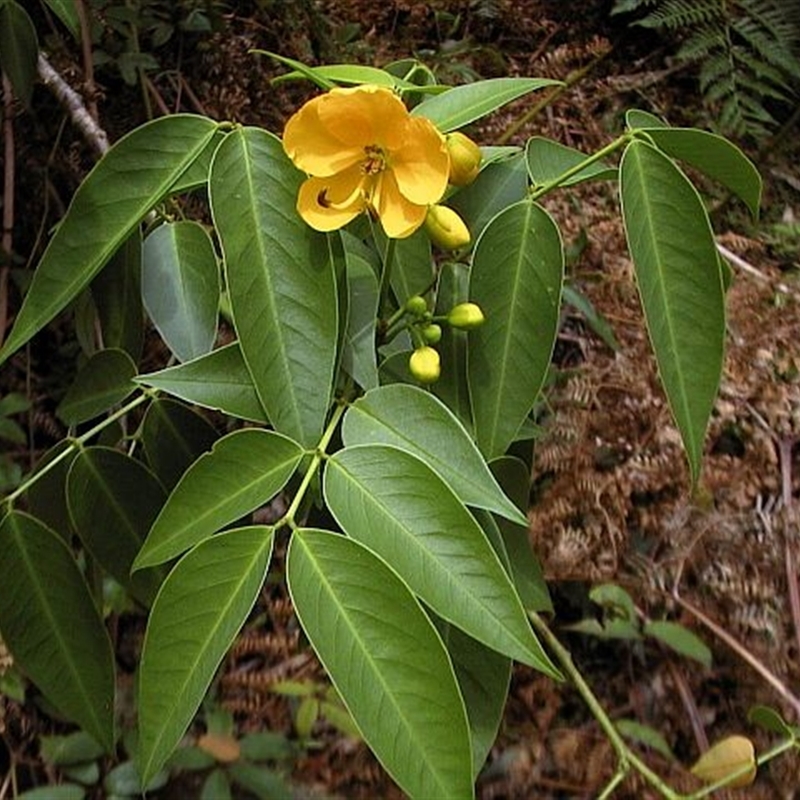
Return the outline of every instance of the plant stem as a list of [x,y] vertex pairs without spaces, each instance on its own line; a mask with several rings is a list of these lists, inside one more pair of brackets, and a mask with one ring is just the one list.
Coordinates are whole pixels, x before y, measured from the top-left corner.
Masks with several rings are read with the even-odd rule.
[[295,516],[313,479],[326,455],[326,450],[342,416],[347,408],[346,403],[340,403],[335,409],[314,453],[300,485],[292,500],[291,504],[283,516],[274,524],[276,530],[285,525],[296,528]]
[[530,198],[535,200],[561,185],[570,178],[584,170],[591,165],[601,160],[627,144],[632,136],[628,133],[625,133],[601,149],[567,170],[557,177],[552,180],[547,182],[536,188],[530,194]]
[[39,470],[33,474],[2,501],[10,507],[17,498],[25,493],[28,489],[56,466],[75,450],[81,448],[84,444],[111,424],[154,396],[152,391],[149,389],[110,415],[79,437],[65,439],[69,446],[56,456]]
[[391,272],[392,270],[396,245],[396,239],[388,238],[386,249],[384,254],[379,292],[378,315],[379,320],[384,316],[386,309],[391,282]]
[[653,787],[669,800],[680,800],[680,796],[668,786],[642,761],[630,750],[577,668],[574,664],[571,654],[559,641],[541,617],[535,612],[528,612],[535,629],[546,641],[548,645],[586,703],[616,752],[619,762],[617,773],[620,777],[612,779],[607,788],[606,797],[609,789],[613,790],[627,775],[633,766]]

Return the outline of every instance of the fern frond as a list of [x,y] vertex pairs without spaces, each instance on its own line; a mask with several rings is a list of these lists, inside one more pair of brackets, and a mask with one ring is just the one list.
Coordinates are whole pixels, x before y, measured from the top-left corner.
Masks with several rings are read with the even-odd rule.
[[638,23],[643,27],[666,27],[673,30],[684,28],[716,20],[724,13],[722,0],[666,0],[659,7]]

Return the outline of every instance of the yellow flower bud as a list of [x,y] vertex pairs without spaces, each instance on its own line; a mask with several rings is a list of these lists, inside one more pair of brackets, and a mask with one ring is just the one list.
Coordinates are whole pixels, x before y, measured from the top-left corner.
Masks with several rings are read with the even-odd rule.
[[450,161],[449,183],[456,186],[465,186],[472,182],[478,175],[482,156],[479,146],[465,135],[457,131],[447,135],[446,140]]
[[484,314],[478,304],[467,302],[454,306],[447,315],[447,322],[454,327],[467,330],[479,327],[485,320]]
[[430,207],[425,220],[425,226],[431,240],[443,250],[454,250],[464,247],[469,244],[471,239],[469,231],[462,219],[456,212],[445,206],[436,204]]
[[409,361],[409,369],[413,377],[422,383],[433,383],[440,377],[441,369],[440,357],[438,352],[433,348],[429,346],[423,346],[415,350],[411,355]]

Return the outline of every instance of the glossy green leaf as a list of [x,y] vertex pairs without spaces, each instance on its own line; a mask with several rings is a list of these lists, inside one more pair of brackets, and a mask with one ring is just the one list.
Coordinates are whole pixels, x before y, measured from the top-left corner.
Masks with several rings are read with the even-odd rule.
[[709,669],[713,660],[711,651],[698,635],[681,624],[668,621],[653,621],[645,624],[643,631],[644,635],[656,638],[676,652],[695,660]]
[[92,419],[121,402],[136,389],[133,379],[136,374],[136,366],[124,350],[107,349],[96,352],[80,370],[56,411],[59,417],[68,425],[74,426]]
[[[238,786],[243,788],[260,800],[295,800],[296,794],[283,776],[266,766],[247,763],[241,761],[230,765],[227,771],[232,781]],[[212,800],[221,800],[217,796]]]
[[[423,227],[410,236],[402,239],[394,240],[394,248],[391,271],[391,286],[399,305],[403,303],[411,296],[428,292],[434,280],[434,264],[432,259],[430,238]],[[387,239],[380,230],[376,238],[382,252],[386,252]]]
[[200,793],[199,800],[232,800],[230,783],[226,772],[220,768],[216,768],[209,772],[205,779]]
[[[558,178],[567,171],[575,168],[589,157],[578,150],[542,137],[534,136],[529,139],[526,145],[526,158],[528,171],[534,185],[543,185]],[[602,162],[595,162],[587,166],[569,178],[561,182],[560,186],[568,186],[591,180],[603,180],[617,178],[617,169]]]
[[659,117],[648,112],[636,109],[630,109],[625,113],[626,126],[628,129],[635,130],[637,129],[668,128],[669,124]]
[[464,504],[489,510],[525,526],[527,518],[504,494],[468,433],[444,404],[433,395],[411,385],[395,384],[374,389],[355,402],[345,414],[342,431],[343,442],[348,446],[362,444],[385,444],[401,448],[417,456],[438,474]]
[[267,419],[237,342],[233,342],[190,361],[155,372],[137,376],[136,382],[163,391],[187,401],[207,408],[221,411],[227,415],[255,422],[266,423]]
[[179,177],[170,188],[169,195],[181,194],[201,188],[207,188],[210,174],[210,169],[216,149],[224,138],[228,135],[226,131],[217,130],[206,145],[204,149],[192,163]]
[[494,78],[452,88],[447,91],[424,100],[412,110],[412,115],[428,118],[444,133],[460,128],[491,113],[506,104],[526,94],[548,86],[561,85],[560,81],[541,78]]
[[620,187],[624,223],[629,250],[633,259],[642,304],[661,379],[686,449],[693,482],[698,479],[705,431],[718,388],[722,365],[725,328],[724,297],[714,236],[702,201],[691,183],[667,156],[645,142],[635,141],[626,148],[620,167]]
[[293,474],[303,455],[302,447],[287,437],[272,431],[250,428],[236,431],[218,440],[210,453],[203,454],[187,471],[172,492],[157,518],[134,564],[136,570],[169,560],[266,502],[279,492]]
[[45,0],[47,5],[59,18],[69,30],[72,35],[78,40],[80,36],[80,21],[74,0]]
[[330,510],[343,530],[383,558],[427,605],[443,618],[493,649],[552,675],[558,675],[532,632],[518,596],[498,557],[475,519],[436,473],[417,457],[406,451],[384,445],[364,445],[342,449],[327,464],[324,477],[324,494]]
[[295,210],[296,194],[303,175],[289,162],[279,139],[257,128],[244,128],[231,133],[218,148],[212,167],[210,190],[213,215],[222,244],[229,295],[240,346],[261,402],[275,428],[309,447],[317,444],[329,409],[338,338],[338,302],[336,281],[326,237],[307,226]]
[[66,450],[70,450],[71,454],[66,456],[29,486],[26,495],[29,512],[62,538],[68,544],[71,540],[73,532],[66,499],[66,482],[69,466],[77,451],[70,441],[62,440],[45,453],[36,466],[36,472],[41,472],[54,458],[59,457]]
[[765,730],[783,737],[796,736],[791,726],[786,722],[778,711],[768,706],[762,705],[755,705],[748,710],[747,718],[750,723],[757,725]]
[[471,184],[457,192],[448,202],[463,218],[470,231],[473,241],[477,241],[485,228],[494,216],[511,205],[524,199],[527,195],[529,182],[524,154],[520,153],[513,157],[482,169],[477,179]]
[[190,221],[179,221],[160,225],[145,239],[142,252],[142,296],[147,313],[164,341],[179,361],[187,361],[211,352],[216,336],[220,288],[219,272],[216,257],[209,235],[200,224]]
[[630,719],[620,719],[614,721],[614,724],[620,734],[627,739],[644,745],[659,753],[669,760],[674,760],[674,756],[664,736],[658,731],[651,727]]
[[342,364],[345,371],[365,390],[378,386],[378,376],[375,345],[376,321],[379,293],[378,279],[370,263],[356,253],[347,252],[346,258],[347,282],[349,297],[349,309],[347,329],[342,357]]
[[147,411],[142,425],[142,440],[149,465],[167,490],[171,490],[191,464],[203,453],[211,449],[218,436],[213,426],[200,414],[181,403],[168,399],[159,398],[152,402]]
[[81,786],[73,784],[63,784],[58,786],[44,787],[29,790],[17,795],[16,800],[83,800],[86,796],[86,789]]
[[523,201],[499,213],[484,231],[476,246],[470,281],[470,300],[481,307],[486,319],[483,325],[468,334],[468,377],[476,440],[488,460],[504,454],[533,405],[547,373],[558,329],[564,259],[559,230],[547,212],[535,203]]
[[152,524],[166,499],[166,493],[154,475],[142,464],[118,450],[102,447],[89,447],[81,450],[72,463],[66,485],[70,513],[76,530],[87,549],[101,566],[136,599],[149,607],[166,574],[161,570],[144,570],[130,576],[131,566]]
[[6,0],[0,4],[0,68],[7,76],[16,95],[29,107],[37,72],[37,62],[39,47],[38,38],[34,24],[25,9],[15,0]]
[[101,758],[104,754],[102,747],[90,736],[84,731],[77,731],[67,735],[39,736],[40,757],[47,762],[56,766],[68,766]]
[[97,608],[68,547],[59,537],[34,518],[17,511],[12,511],[0,522],[0,587],[0,633],[19,666],[57,708],[66,716],[77,723],[110,753],[114,746],[114,664],[111,644]]
[[139,743],[137,761],[142,782],[146,784],[162,767],[186,730],[204,697],[216,670],[250,611],[265,579],[272,549],[272,529],[260,525],[227,531],[202,542],[179,561],[161,588],[152,609],[144,641],[139,672]]
[[471,734],[473,757],[473,779],[477,777],[497,737],[504,710],[510,683],[512,663],[510,659],[488,648],[453,626],[445,624],[439,628],[451,658],[466,708]]
[[[323,80],[338,84],[370,84],[391,89],[403,85],[408,86],[408,83],[400,80],[390,73],[380,68],[353,64],[335,64],[307,68],[313,75]],[[307,77],[297,70],[277,77],[273,82],[278,83],[288,80]]]
[[688,128],[657,127],[646,129],[642,131],[661,151],[670,157],[685,162],[721,184],[739,197],[747,206],[754,218],[758,219],[762,186],[762,182],[759,172],[751,160],[735,145],[724,137],[710,132]]
[[[433,392],[455,415],[465,428],[471,429],[472,419],[466,376],[467,332],[445,324],[442,328],[442,338],[437,346],[441,359],[441,374],[439,380],[431,386]],[[446,315],[455,305],[468,301],[469,266],[459,262],[445,262],[440,266],[436,294],[436,315]]]
[[[524,606],[527,611],[553,613],[553,608],[548,589],[540,563],[532,549],[527,518],[523,526],[501,518],[498,525],[511,568],[510,574]],[[501,486],[518,508],[527,508],[530,503],[530,470],[522,461],[516,458],[505,456],[490,463],[491,470]]]
[[287,580],[294,607],[304,630],[367,743],[388,772],[410,797],[420,800],[437,797],[473,797],[471,745],[464,706],[448,655],[436,630],[408,588],[386,564],[355,541],[326,531],[298,530],[292,537],[287,557]]
[[145,784],[140,778],[136,768],[136,764],[132,761],[125,761],[111,768],[102,784],[108,798],[114,797],[125,798],[133,796],[143,796],[147,793],[155,792],[164,787],[169,781],[169,775],[164,769],[153,775]]
[[91,291],[96,307],[102,333],[103,347],[125,350],[137,364],[143,348],[144,330],[141,291],[141,236],[139,230],[134,230],[112,257],[106,266],[91,283]]
[[203,151],[217,129],[217,123],[207,118],[193,115],[178,114],[156,119],[136,129],[119,140],[95,166],[80,186],[41,259],[10,334],[0,352],[0,364],[39,331],[85,288],[151,209],[164,198],[177,179]]

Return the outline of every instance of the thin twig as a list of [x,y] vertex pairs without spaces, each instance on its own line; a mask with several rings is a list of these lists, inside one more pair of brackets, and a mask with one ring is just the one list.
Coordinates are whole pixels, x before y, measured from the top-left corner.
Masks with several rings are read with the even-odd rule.
[[694,698],[685,681],[683,675],[679,670],[674,661],[669,660],[667,664],[672,681],[680,696],[689,719],[698,749],[702,753],[709,749],[709,742],[696,704]]
[[703,612],[688,601],[683,599],[679,594],[676,586],[673,590],[672,597],[682,608],[690,613],[719,638],[743,660],[749,664],[792,708],[800,721],[800,699],[792,693],[786,685],[732,636]]
[[91,38],[90,20],[87,11],[85,0],[76,0],[75,7],[79,17],[81,38],[82,55],[84,75],[84,85],[87,98],[86,104],[89,113],[95,122],[99,124],[99,114],[96,99],[97,91],[94,79],[92,43]]
[[15,188],[15,152],[13,117],[13,94],[10,81],[3,72],[2,78],[3,104],[4,171],[2,236],[0,240],[0,343],[4,340],[8,314],[8,289],[13,247],[14,200]]
[[72,122],[91,146],[102,156],[109,148],[109,141],[106,133],[97,123],[87,109],[83,99],[64,79],[52,66],[44,55],[40,52],[38,58],[37,67],[39,75],[43,83],[50,89],[67,112]]
[[[717,250],[728,262],[762,282],[773,285],[773,281],[748,262],[725,247],[717,241],[716,246]],[[774,288],[782,293],[797,296],[796,292],[786,284],[781,282],[774,283]]]

